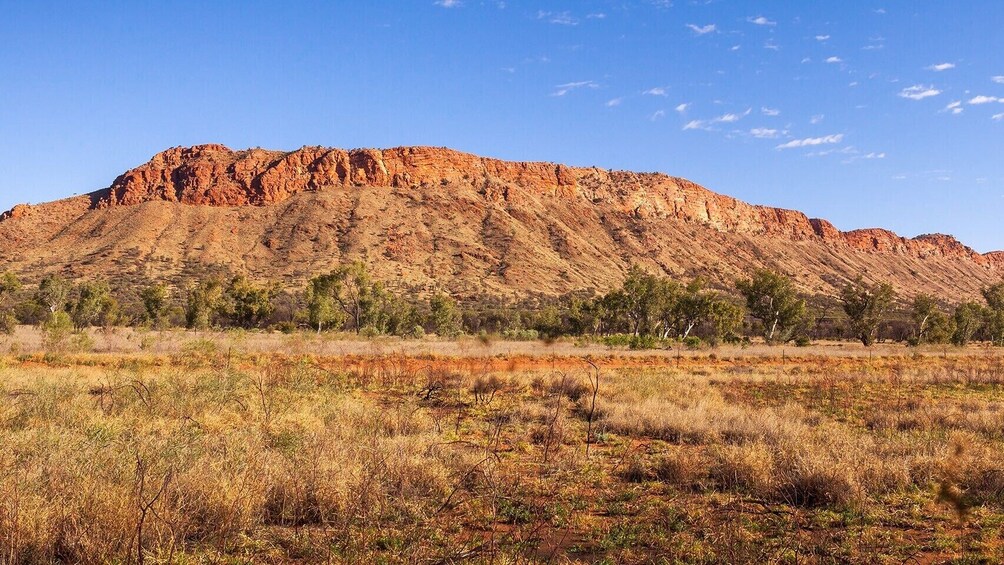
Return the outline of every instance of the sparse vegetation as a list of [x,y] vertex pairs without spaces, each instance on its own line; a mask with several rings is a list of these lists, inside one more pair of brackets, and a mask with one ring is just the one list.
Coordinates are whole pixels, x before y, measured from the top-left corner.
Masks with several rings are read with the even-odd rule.
[[1004,372],[998,356],[839,358],[825,357],[688,357],[587,359],[550,354],[509,359],[491,354],[469,359],[385,354],[328,358],[305,350],[297,355],[257,354],[236,339],[205,335],[167,356],[106,354],[0,357],[0,440],[7,448],[0,458],[0,540],[5,562],[454,562],[785,562],[794,551],[854,563],[1001,559],[999,521],[1004,505],[1004,437],[1000,401]]

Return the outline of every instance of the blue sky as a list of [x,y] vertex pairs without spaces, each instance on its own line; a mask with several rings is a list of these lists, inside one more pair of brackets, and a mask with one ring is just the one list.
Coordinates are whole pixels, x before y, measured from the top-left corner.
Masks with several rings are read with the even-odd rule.
[[751,202],[796,209],[833,221],[841,229],[882,226],[908,236],[931,232],[951,233],[981,251],[1004,248],[999,218],[1004,200],[1004,2],[930,2],[896,1],[763,2],[614,0],[532,2],[484,0],[232,3],[228,2],[1,2],[0,42],[0,210],[19,202],[41,202],[108,186],[117,175],[167,147],[210,142],[291,150],[307,144],[343,147],[446,146],[488,156],[670,173]]

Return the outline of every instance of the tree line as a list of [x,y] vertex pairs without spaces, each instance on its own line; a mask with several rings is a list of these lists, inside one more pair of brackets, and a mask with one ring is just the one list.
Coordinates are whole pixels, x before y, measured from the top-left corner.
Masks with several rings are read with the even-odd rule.
[[966,301],[950,307],[935,297],[923,293],[901,301],[890,284],[856,279],[843,286],[834,308],[820,307],[798,292],[791,277],[765,268],[735,282],[731,292],[709,288],[703,279],[678,280],[653,274],[633,265],[620,286],[606,293],[574,292],[558,297],[532,297],[513,302],[491,297],[460,302],[442,291],[428,296],[391,289],[371,276],[364,264],[355,261],[308,280],[305,288],[290,292],[275,284],[258,283],[245,276],[207,277],[178,292],[159,282],[133,289],[127,300],[102,280],[72,284],[60,275],[49,275],[28,290],[14,273],[0,274],[0,332],[12,333],[19,323],[36,324],[51,332],[67,332],[99,326],[185,327],[198,330],[214,328],[270,328],[285,331],[347,331],[367,335],[419,337],[429,333],[449,337],[461,334],[491,334],[514,339],[556,338],[562,336],[594,336],[610,343],[646,348],[672,339],[690,344],[744,341],[756,336],[771,344],[795,342],[801,345],[820,338],[853,338],[868,346],[881,338],[900,339],[911,345],[948,342],[960,346],[976,340],[1004,346],[1004,282],[982,289],[983,302]]

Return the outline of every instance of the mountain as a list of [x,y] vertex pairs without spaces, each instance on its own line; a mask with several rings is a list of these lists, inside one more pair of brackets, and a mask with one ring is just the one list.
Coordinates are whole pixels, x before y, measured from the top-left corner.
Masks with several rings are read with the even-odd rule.
[[800,212],[750,204],[713,192],[687,180],[656,173],[638,173],[537,162],[508,162],[441,148],[420,147],[344,150],[311,146],[287,153],[257,149],[234,151],[218,144],[164,150],[145,164],[120,175],[108,188],[86,195],[33,206],[19,205],[0,216],[0,270],[12,269],[32,278],[56,270],[73,277],[106,277],[123,284],[162,278],[180,286],[208,268],[244,272],[255,278],[297,284],[344,261],[362,259],[381,280],[422,289],[444,289],[461,296],[551,294],[587,288],[606,289],[618,284],[633,262],[678,277],[702,276],[723,287],[756,267],[776,268],[794,277],[804,292],[827,295],[858,275],[892,282],[900,293],[926,292],[949,298],[971,297],[1004,274],[1004,252],[981,254],[943,234],[904,238],[882,228],[842,232],[825,220],[810,218]]

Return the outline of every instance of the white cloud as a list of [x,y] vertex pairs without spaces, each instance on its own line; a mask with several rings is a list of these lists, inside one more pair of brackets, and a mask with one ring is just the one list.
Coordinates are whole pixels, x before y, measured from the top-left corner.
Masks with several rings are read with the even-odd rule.
[[643,92],[644,95],[663,96],[667,96],[666,88],[662,87],[654,87]]
[[839,143],[843,140],[844,134],[834,134],[822,137],[799,139],[793,140],[777,146],[776,149],[785,149],[805,147]]
[[693,24],[686,24],[686,27],[692,30],[696,35],[702,35],[718,31],[717,30],[717,26],[715,24],[711,24],[700,26]]
[[446,8],[453,8],[462,6],[462,0],[437,0],[434,4],[441,7]]
[[814,38],[818,41],[824,41],[828,40],[832,36],[828,35],[818,35]]
[[587,15],[587,19],[604,19],[608,16],[604,13],[592,13]]
[[999,113],[992,116],[992,119],[996,121],[1000,121],[1004,120],[1004,113]]
[[936,89],[932,86],[919,85],[915,85],[903,89],[897,96],[914,100],[922,100],[922,99],[939,95],[941,91]]
[[971,105],[980,105],[989,103],[993,103],[1004,102],[1004,99],[992,96],[979,95],[970,99],[968,102]]
[[991,81],[1000,84],[1004,84],[1004,76],[993,76],[992,78],[991,76]]
[[751,114],[752,110],[751,107],[744,112],[740,114],[732,113],[727,113],[715,118],[710,122],[714,123],[734,123]]
[[862,156],[861,158],[866,159],[882,159],[886,158],[886,153],[882,152],[877,153],[873,152]]
[[589,88],[593,89],[598,88],[599,85],[592,81],[580,81],[576,82],[571,82],[556,86],[552,96],[564,96],[574,90],[582,88]]
[[964,110],[962,106],[962,100],[958,101],[954,101],[950,103],[944,108],[943,112],[949,112],[955,115],[961,114]]
[[578,20],[574,17],[568,11],[558,12],[538,11],[537,19],[541,20],[545,20],[553,24],[574,26],[579,24]]
[[707,129],[705,122],[701,120],[692,120],[683,126],[682,130],[688,130]]
[[664,110],[658,110],[651,115],[649,119],[652,121],[656,121],[665,117],[666,114]]
[[817,115],[813,115],[810,119],[810,124],[814,124],[813,125],[817,124],[821,122],[825,119],[825,116],[821,114]]
[[955,64],[945,62],[947,63],[934,64],[926,67],[927,70],[938,71],[938,72],[947,70],[955,68]]
[[687,111],[691,104],[689,103],[682,103],[675,107],[676,112],[683,113]]
[[779,133],[777,129],[761,128],[754,128],[749,131],[750,135],[757,138],[764,139],[773,139],[778,137]]
[[831,64],[843,63],[843,61],[840,57],[834,56],[830,56],[832,57],[827,58],[825,62]]
[[772,40],[768,40],[763,46],[764,49],[768,49],[770,50],[777,51],[781,48]]
[[730,48],[730,51],[737,51],[741,49],[741,45],[735,45]]
[[767,26],[773,26],[777,23],[761,15],[759,16],[746,18],[748,22],[758,25]]
[[766,116],[777,116],[781,114],[780,110],[766,107],[761,107],[761,113]]
[[618,97],[620,98],[614,98],[605,103],[607,107],[615,107],[620,105],[623,101],[623,97]]

